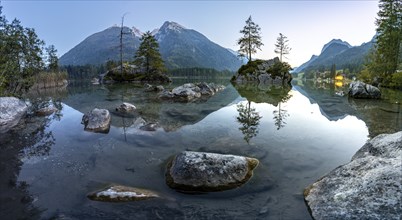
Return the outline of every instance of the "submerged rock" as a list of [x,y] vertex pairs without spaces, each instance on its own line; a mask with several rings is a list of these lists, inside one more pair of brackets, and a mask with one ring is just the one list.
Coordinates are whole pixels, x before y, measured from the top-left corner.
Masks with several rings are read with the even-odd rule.
[[23,101],[18,99],[19,98],[11,97],[0,97],[0,133],[4,133],[6,132],[16,125],[17,125],[20,120],[26,113],[28,109],[28,106]]
[[85,114],[84,115],[81,123],[84,124],[85,128],[84,129],[88,131],[98,132],[103,133],[108,133],[110,128],[111,118],[109,111],[105,109],[100,109],[96,108],[91,111]]
[[158,127],[158,124],[156,123],[149,123],[147,124],[146,124],[140,127],[140,130],[147,131],[156,131]]
[[173,158],[167,166],[166,177],[166,182],[169,187],[182,191],[195,191],[199,192],[220,191],[231,189],[241,186],[249,180],[253,174],[253,169],[257,166],[259,162],[257,159],[240,156],[220,154],[212,153],[198,152],[184,151]]
[[369,84],[364,83],[360,81],[355,81],[357,82],[352,82],[349,87],[349,93],[348,91],[349,97],[357,98],[370,99],[379,99],[381,98],[381,94],[380,90],[376,87]]
[[401,180],[402,176],[402,162],[401,158],[402,152],[402,131],[396,133],[379,135],[366,143],[352,158],[351,162],[337,168],[304,190],[305,200],[311,211],[313,219],[392,219],[399,220],[402,212],[402,184]]
[[36,111],[36,115],[41,116],[47,116],[52,114],[57,111],[58,111],[58,109],[52,105],[49,106],[41,108]]
[[122,104],[116,108],[116,110],[117,112],[126,113],[132,112],[136,110],[136,107],[132,104],[126,102],[122,102],[124,103]]
[[94,192],[88,194],[87,197],[92,200],[106,202],[123,202],[134,201],[145,200],[159,197],[159,195],[153,192],[148,190],[131,187],[119,185],[113,185]]

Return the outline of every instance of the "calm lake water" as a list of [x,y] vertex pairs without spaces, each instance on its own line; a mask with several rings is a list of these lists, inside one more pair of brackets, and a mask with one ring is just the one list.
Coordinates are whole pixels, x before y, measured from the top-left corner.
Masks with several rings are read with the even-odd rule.
[[[36,108],[51,101],[61,111],[46,117],[29,116],[16,130],[0,136],[0,219],[26,218],[31,219],[287,219],[291,220],[311,219],[303,199],[303,189],[336,167],[349,161],[355,152],[370,138],[378,134],[402,130],[402,92],[383,90],[383,100],[354,100],[334,94],[342,90],[346,91],[348,87],[337,87],[333,85],[296,82],[288,88],[250,85],[234,86],[227,81],[221,80],[226,89],[207,100],[190,103],[176,103],[158,100],[156,93],[144,93],[142,87],[130,84],[105,86],[82,83],[73,83],[66,89],[28,97]],[[221,192],[192,195],[179,193],[166,186],[164,175],[166,163],[170,157],[185,150],[223,153],[256,157],[260,162],[251,180],[240,188]],[[163,199],[123,203],[105,203],[88,200],[85,195],[110,183],[114,183],[153,190],[163,195]],[[82,115],[96,107],[108,109],[112,114],[112,126],[108,134],[86,132],[81,122]],[[113,113],[115,108],[123,101],[132,103],[138,107],[138,113],[129,118],[123,118]],[[141,131],[138,124],[139,117],[148,122],[158,123],[159,127],[156,131]],[[175,80],[170,88],[188,81]]]

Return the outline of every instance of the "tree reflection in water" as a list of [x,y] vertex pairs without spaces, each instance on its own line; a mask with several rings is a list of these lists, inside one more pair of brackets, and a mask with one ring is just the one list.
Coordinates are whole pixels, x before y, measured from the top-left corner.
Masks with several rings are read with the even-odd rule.
[[[292,96],[289,92],[291,91],[291,86],[287,85],[277,85],[263,84],[248,83],[244,84],[236,84],[234,85],[238,92],[241,96],[247,98],[248,102],[261,103],[267,103],[279,109],[273,111],[275,127],[279,130],[286,125],[286,121],[289,116],[288,111],[284,108],[283,104],[287,102]],[[257,136],[258,130],[253,133],[251,129],[248,133],[253,134],[255,134],[247,137],[248,141],[251,138]],[[246,107],[239,108],[238,105],[238,112],[240,108],[243,112],[247,111],[242,109]],[[243,133],[247,133],[242,131]],[[239,116],[238,120],[239,122]]]
[[237,105],[237,110],[239,113],[239,117],[238,115],[237,120],[241,125],[242,126],[238,129],[243,133],[244,137],[244,139],[248,144],[250,140],[250,139],[254,137],[258,134],[258,126],[260,122],[261,117],[262,118],[256,110],[256,109],[251,107],[251,103],[250,101],[245,105],[241,103]]
[[282,103],[286,103],[292,96],[293,95],[287,94],[283,96],[280,102],[278,102],[278,109],[273,111],[273,115],[274,115],[273,119],[274,119],[277,130],[279,130],[285,126],[286,124],[286,119],[291,115],[289,115],[287,110],[283,108]]

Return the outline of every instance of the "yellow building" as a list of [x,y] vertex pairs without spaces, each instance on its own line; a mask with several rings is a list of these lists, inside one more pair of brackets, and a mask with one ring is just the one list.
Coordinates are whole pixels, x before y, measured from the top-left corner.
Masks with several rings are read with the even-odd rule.
[[340,81],[344,80],[344,79],[343,75],[337,75],[336,77],[335,75],[335,80],[339,80]]

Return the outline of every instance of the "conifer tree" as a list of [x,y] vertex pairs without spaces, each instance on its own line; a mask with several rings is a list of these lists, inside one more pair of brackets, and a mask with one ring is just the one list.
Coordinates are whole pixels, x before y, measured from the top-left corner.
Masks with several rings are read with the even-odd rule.
[[54,45],[49,45],[46,49],[47,56],[48,68],[49,71],[57,72],[58,70],[58,58],[56,54],[57,52],[57,50]]
[[395,73],[402,58],[402,43],[401,45],[402,37],[402,0],[380,0],[379,5],[380,9],[378,13],[378,17],[375,23],[377,25],[377,29],[376,42],[374,54],[372,58],[371,57],[372,61],[369,65],[369,69],[374,75],[378,76],[383,79],[390,78],[393,73]]
[[141,43],[136,53],[135,57],[134,64],[141,68],[146,73],[158,73],[165,72],[165,67],[159,51],[159,45],[157,41],[151,33],[152,32],[148,31],[142,35],[141,39]]
[[261,50],[261,46],[263,46],[263,44],[261,38],[261,29],[258,24],[255,24],[252,20],[251,16],[246,20],[246,24],[240,32],[244,36],[239,39],[238,38],[237,44],[241,46],[238,52],[243,56],[247,56],[248,60],[251,61],[251,55],[257,52],[257,49]]
[[276,49],[275,48],[274,52],[280,55],[280,60],[282,63],[282,57],[285,57],[286,59],[285,55],[289,54],[289,53],[291,49],[288,45],[288,41],[286,36],[281,33],[279,33],[279,38],[278,36],[277,41],[275,45]]
[[330,72],[330,78],[333,79],[335,78],[336,74],[336,64],[332,64]]

